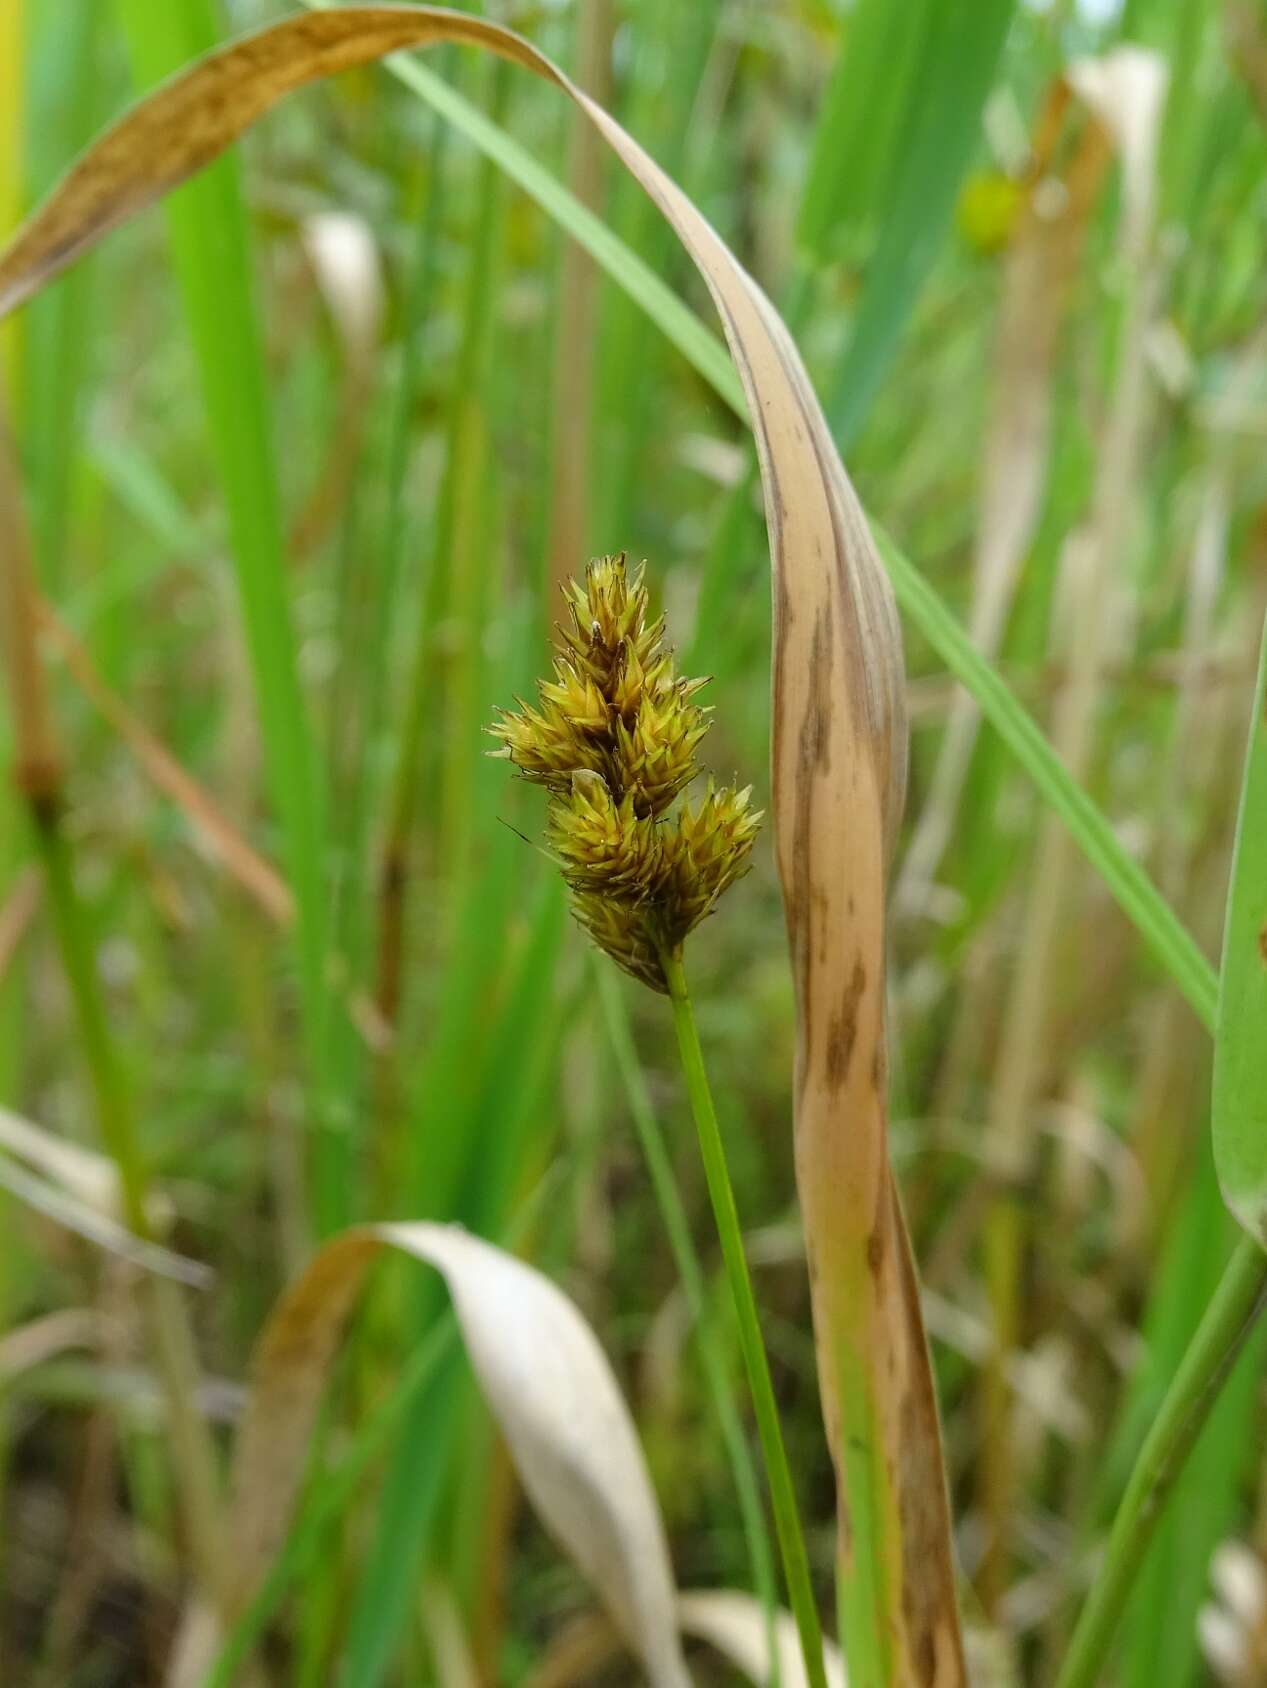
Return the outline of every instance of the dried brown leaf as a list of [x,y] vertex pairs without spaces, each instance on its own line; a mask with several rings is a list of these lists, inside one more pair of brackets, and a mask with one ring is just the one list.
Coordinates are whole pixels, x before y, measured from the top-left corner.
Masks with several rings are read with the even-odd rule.
[[[1088,124],[1062,178],[1048,173],[1049,158],[1071,99],[1063,78],[1051,90],[1037,124],[1031,180],[1006,261],[995,347],[991,413],[985,445],[969,630],[974,645],[989,658],[998,652],[1021,571],[1040,516],[1050,450],[1052,384],[1068,298],[1083,251],[1088,223],[1106,173],[1110,153],[1108,133],[1099,122]],[[974,697],[958,688],[925,802],[907,850],[896,894],[899,909],[914,914],[923,912],[960,804],[980,717]]]

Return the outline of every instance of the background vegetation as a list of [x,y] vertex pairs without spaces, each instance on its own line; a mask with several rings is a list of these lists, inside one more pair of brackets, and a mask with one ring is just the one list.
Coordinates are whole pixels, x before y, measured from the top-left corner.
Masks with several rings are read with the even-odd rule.
[[[561,234],[549,179],[564,182],[710,325],[703,289],[636,186],[601,163],[555,93],[495,62],[446,49],[413,65],[349,75],[286,104],[226,160],[56,283],[0,336],[30,506],[58,718],[69,753],[67,826],[122,1074],[169,1217],[165,1242],[215,1274],[191,1299],[209,1413],[228,1438],[250,1345],[280,1287],[316,1240],[361,1217],[446,1218],[525,1250],[571,1291],[601,1334],[636,1412],[683,1586],[748,1586],[751,1573],[723,1437],[639,1141],[658,1116],[724,1334],[726,1293],[664,1003],[606,975],[568,923],[556,874],[532,849],[541,804],[484,757],[483,726],[540,672],[557,581],[601,550],[644,555],[687,671],[713,674],[709,765],[767,793],[769,569],[746,432],[699,366]],[[1217,954],[1267,578],[1262,439],[1267,423],[1267,19],[1256,5],[1199,0],[1037,5],[724,0],[489,5],[570,69],[688,189],[792,323],[861,497],[1029,707],[1212,958]],[[892,915],[894,1152],[925,1285],[968,1612],[1000,1680],[1046,1681],[1136,1449],[1233,1245],[1209,1156],[1209,1038],[999,738],[974,720],[936,648],[907,623],[914,763]],[[528,1682],[590,1597],[531,1519],[456,1348],[398,1392],[444,1301],[437,1288],[395,1265],[380,1273],[341,1364],[319,1443],[315,1489],[386,1400],[395,1414],[279,1597],[271,1663],[291,1683]],[[0,1679],[27,1685],[162,1681],[189,1568],[150,1353],[123,1263],[32,1203],[8,1170],[0,1270]],[[824,1610],[830,1611],[835,1496],[819,1410],[791,1161],[792,993],[769,841],[753,871],[693,942],[693,986]],[[1267,1680],[1267,1494],[1261,1476],[1263,1341],[1251,1339],[1155,1540],[1107,1680],[1134,1687]],[[223,35],[281,14],[267,2],[12,0],[0,20],[0,233],[131,96]],[[97,1148],[87,1062],[19,803],[0,793],[0,1101],[60,1141]],[[1072,66],[1127,44],[1147,53],[1104,102]],[[60,1170],[16,1135],[5,1149],[91,1206],[95,1161]],[[1001,1389],[1011,1435],[991,1435]]]

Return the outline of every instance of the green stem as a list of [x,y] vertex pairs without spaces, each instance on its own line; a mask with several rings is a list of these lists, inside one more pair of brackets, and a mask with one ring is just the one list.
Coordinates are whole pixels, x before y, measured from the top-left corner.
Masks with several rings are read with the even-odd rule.
[[678,1044],[735,1311],[760,1436],[789,1599],[797,1627],[810,1688],[827,1688],[820,1627],[810,1579],[807,1555],[743,1244],[742,1234],[679,948],[662,952],[661,959],[669,989]]
[[[117,1170],[123,1216],[131,1232],[146,1241],[155,1241],[147,1205],[147,1177],[131,1105],[102,1004],[92,943],[74,881],[70,853],[60,821],[56,797],[32,806],[35,834],[45,873],[48,897],[105,1144]],[[155,1354],[166,1397],[168,1425],[185,1527],[200,1578],[223,1612],[231,1609],[232,1571],[221,1526],[219,1484],[214,1447],[197,1402],[198,1373],[196,1351],[180,1294],[168,1280],[146,1273],[141,1287],[148,1304]]]
[[693,1321],[701,1361],[732,1471],[755,1587],[765,1615],[770,1688],[779,1688],[778,1662],[774,1631],[774,1614],[777,1597],[772,1555],[755,1466],[731,1386],[717,1328],[708,1312],[703,1270],[691,1236],[688,1217],[675,1181],[671,1161],[638,1061],[617,976],[595,950],[592,957],[604,1017],[681,1285]]
[[1267,1299],[1267,1256],[1253,1239],[1245,1236],[1238,1244],[1202,1320],[1175,1375],[1138,1456],[1112,1527],[1103,1564],[1081,1614],[1054,1688],[1091,1688],[1106,1663],[1109,1643],[1152,1536],[1183,1463],[1200,1434],[1225,1379],[1239,1355]]

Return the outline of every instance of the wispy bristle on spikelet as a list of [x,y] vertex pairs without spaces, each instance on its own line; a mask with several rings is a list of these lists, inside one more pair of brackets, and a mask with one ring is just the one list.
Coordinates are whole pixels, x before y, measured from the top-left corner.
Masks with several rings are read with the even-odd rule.
[[709,711],[692,701],[705,680],[677,678],[671,652],[663,646],[664,618],[649,621],[645,564],[630,572],[623,554],[591,560],[583,582],[571,581],[564,591],[568,620],[556,629],[553,677],[538,683],[538,704],[504,712],[490,730],[501,756],[549,793],[547,843],[571,891],[573,912],[590,937],[627,972],[661,992],[667,990],[661,957],[673,953],[747,867],[762,814],[750,808],[750,791],[710,785],[703,799],[669,816],[670,808],[698,773],[696,752],[709,728]]

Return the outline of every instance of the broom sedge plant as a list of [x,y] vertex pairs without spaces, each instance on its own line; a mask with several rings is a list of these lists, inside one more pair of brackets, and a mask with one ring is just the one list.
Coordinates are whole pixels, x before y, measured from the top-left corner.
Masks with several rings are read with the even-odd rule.
[[678,802],[699,773],[696,753],[709,728],[709,710],[694,699],[707,680],[677,676],[672,652],[664,645],[664,617],[651,619],[644,565],[630,571],[624,553],[592,559],[583,579],[564,586],[568,624],[557,625],[552,679],[539,681],[536,707],[521,701],[490,729],[500,746],[492,754],[509,760],[525,779],[547,790],[546,848],[564,875],[573,915],[595,945],[632,977],[668,998],[754,1405],[782,1563],[809,1683],[826,1688],[822,1640],[810,1579],[807,1554],[722,1138],[707,1076],[683,960],[684,941],[746,870],[763,814],[751,806],[751,789],[717,785],[711,778],[701,799]]

